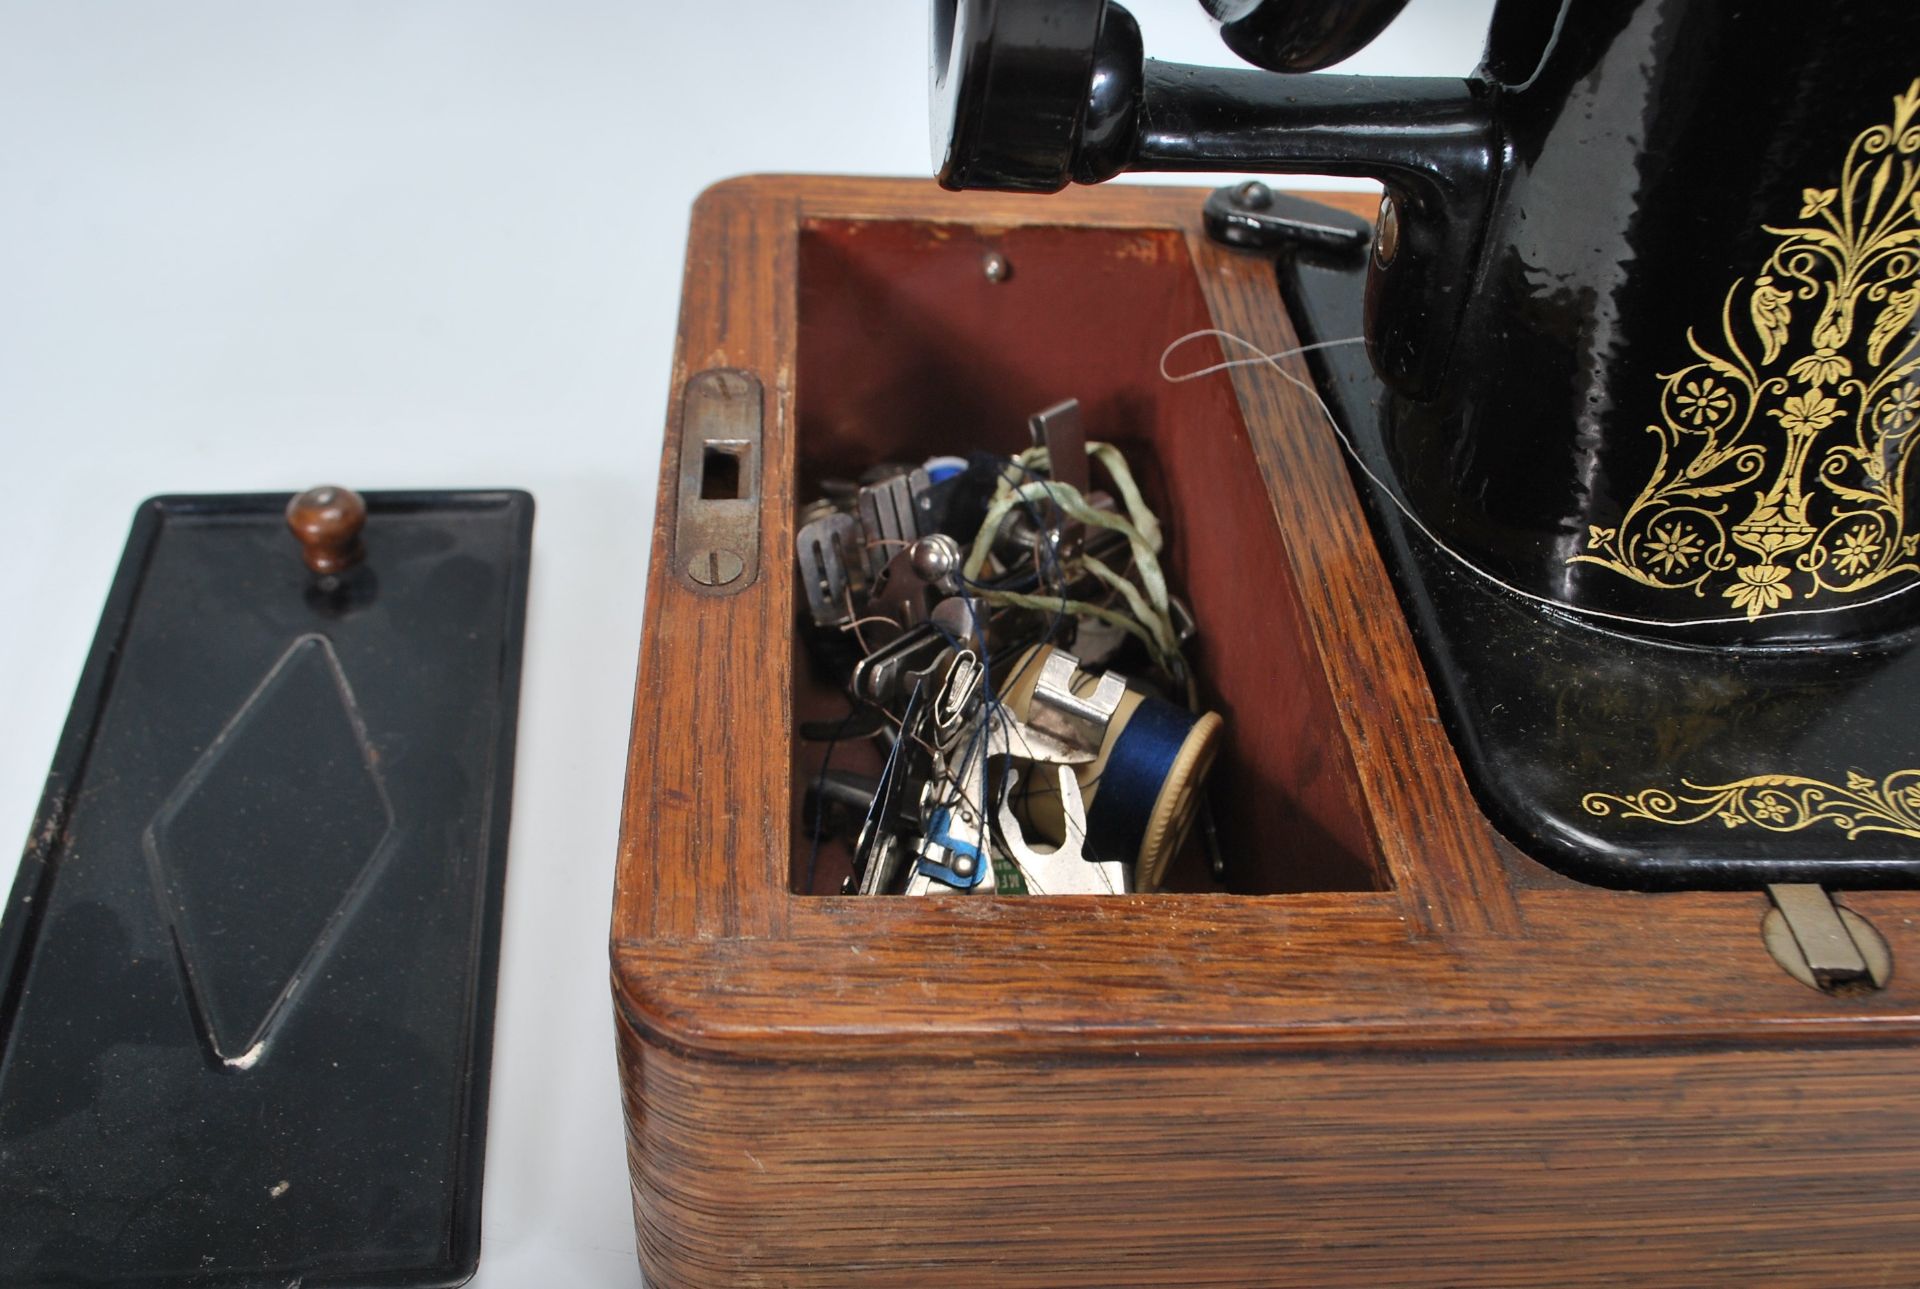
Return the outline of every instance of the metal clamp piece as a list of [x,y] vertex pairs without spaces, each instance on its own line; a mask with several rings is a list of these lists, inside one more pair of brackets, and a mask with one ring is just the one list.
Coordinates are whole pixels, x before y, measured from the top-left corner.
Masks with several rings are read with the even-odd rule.
[[686,383],[682,404],[676,513],[671,561],[676,576],[687,589],[706,594],[735,594],[756,581],[759,550],[761,447],[764,391],[756,377],[742,370],[715,368],[695,373]]
[[1762,933],[1766,947],[1784,969],[1802,983],[1829,993],[1848,993],[1884,987],[1892,972],[1891,952],[1880,934],[1863,918],[1835,904],[1825,890],[1815,883],[1772,884],[1767,888],[1775,906],[1763,920]]
[[1028,844],[1012,806],[1014,776],[1005,776],[997,810],[997,824],[1000,835],[1031,893],[1045,895],[1082,894],[1122,894],[1128,891],[1125,865],[1119,862],[1091,860],[1085,855],[1086,813],[1082,792],[1071,766],[1057,766],[1065,838],[1060,846],[1050,851],[1038,851]]
[[[1090,477],[1085,437],[1079,400],[1070,398],[1033,414],[1028,421],[1033,444],[1047,449],[1049,475],[1053,481],[1070,486],[1084,499],[1090,491]],[[1084,523],[1067,517],[1058,525],[1060,556],[1065,557],[1079,551],[1084,539]]]
[[1295,249],[1316,251],[1341,259],[1356,260],[1364,254],[1373,234],[1365,221],[1316,203],[1275,192],[1256,179],[1213,190],[1203,205],[1203,223],[1209,235],[1216,241],[1249,250]]
[[1032,442],[1047,449],[1049,453],[1049,474],[1053,480],[1070,485],[1084,497],[1089,490],[1089,474],[1085,436],[1079,400],[1070,398],[1039,411],[1029,418],[1029,430]]
[[842,512],[831,512],[806,524],[796,536],[796,550],[802,587],[814,622],[820,626],[839,626],[851,620],[853,615],[849,598],[848,553],[858,549],[860,525],[853,515]]
[[941,888],[989,892],[997,888],[987,857],[988,763],[997,760],[1025,761],[1055,767],[1059,777],[1066,840],[1054,850],[1038,851],[1027,843],[1011,803],[1018,775],[1003,770],[993,808],[998,834],[1032,894],[1119,894],[1128,891],[1126,865],[1094,860],[1085,855],[1086,808],[1073,765],[1091,760],[1092,754],[1055,742],[1053,737],[1004,714],[983,717],[979,737],[964,739],[965,750],[949,779],[952,789],[933,789],[923,807],[929,814],[928,832],[917,853],[919,861],[905,893],[921,897]]
[[876,649],[854,666],[849,689],[859,698],[884,705],[897,699],[907,688],[908,682],[931,673],[949,647],[944,637],[926,623],[921,623]]
[[984,680],[985,670],[976,651],[969,646],[958,652],[948,669],[937,696],[932,715],[936,736],[945,745],[960,730],[961,724]]
[[1078,659],[1056,649],[1043,664],[1035,685],[1028,715],[1029,723],[1036,729],[1073,745],[1097,752],[1104,740],[1107,728],[1125,692],[1125,684],[1111,673],[1101,676],[1091,695],[1082,696],[1073,690],[1073,681],[1078,669]]
[[921,504],[930,486],[925,469],[917,467],[861,489],[856,504],[865,533],[869,576],[876,579],[889,562],[921,535]]

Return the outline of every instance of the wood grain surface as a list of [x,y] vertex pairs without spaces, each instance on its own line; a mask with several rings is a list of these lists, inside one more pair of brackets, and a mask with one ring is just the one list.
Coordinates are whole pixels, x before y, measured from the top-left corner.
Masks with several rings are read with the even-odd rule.
[[[1165,308],[1103,319],[1127,360],[1074,368],[1115,409],[1160,393],[1112,384],[1200,317],[1274,351],[1295,343],[1266,259],[1213,246],[1198,229],[1202,192],[1156,188],[1079,190],[1044,199],[939,192],[930,182],[754,177],[710,189],[694,210],[675,385],[710,365],[751,370],[767,389],[759,577],[737,595],[698,594],[670,567],[679,404],[670,407],[612,920],[613,984],[640,1256],[652,1284],[1920,1284],[1920,991],[1906,965],[1920,949],[1920,894],[1864,891],[1843,898],[1887,937],[1897,966],[1887,990],[1835,999],[1791,982],[1760,945],[1761,893],[1647,895],[1579,887],[1542,870],[1493,833],[1466,786],[1334,440],[1311,401],[1270,370],[1245,368],[1187,386],[1166,414],[1219,417],[1213,440],[1141,435],[1164,469],[1158,494],[1200,561],[1180,569],[1197,598],[1234,612],[1233,547],[1191,513],[1209,475],[1250,460],[1262,487],[1221,504],[1240,526],[1264,503],[1267,616],[1202,626],[1236,724],[1279,720],[1325,755],[1313,763],[1269,749],[1239,792],[1322,794],[1334,831],[1303,842],[1248,805],[1230,859],[1255,872],[1302,857],[1295,888],[1100,898],[861,899],[803,893],[795,875],[796,694],[796,602],[790,558],[795,498],[837,452],[864,450],[863,392],[882,388],[913,337],[833,341],[862,315],[884,320],[919,268],[859,242],[861,224],[898,249],[1019,244],[1013,263],[1086,253],[1088,229],[1180,249]],[[979,358],[992,313],[916,342]],[[837,298],[800,287],[894,264]]]
[[1419,1056],[1364,1056],[1109,1063],[822,1064],[808,1080],[779,1065],[710,1063],[649,1049],[636,1150],[653,1161],[635,1190],[642,1254],[651,1285],[876,1285],[1911,1286],[1920,1262],[1920,1155],[1913,1151],[1911,1052],[1881,1049],[1823,1053],[1817,1063],[1794,1051],[1693,1051],[1442,1062]]

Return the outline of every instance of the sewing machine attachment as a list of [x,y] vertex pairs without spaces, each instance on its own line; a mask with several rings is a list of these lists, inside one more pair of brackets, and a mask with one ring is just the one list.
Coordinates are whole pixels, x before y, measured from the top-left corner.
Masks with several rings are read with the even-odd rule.
[[[981,454],[929,459],[923,466],[871,466],[858,488],[830,487],[804,510],[795,545],[816,667],[846,667],[846,691],[854,705],[828,741],[837,742],[866,710],[880,715],[865,727],[887,738],[885,761],[868,794],[843,890],[862,894],[1113,893],[1154,888],[1192,829],[1221,722],[1158,696],[1198,693],[1180,652],[1197,630],[1191,614],[1167,585],[1157,555],[1161,534],[1116,448],[1087,440],[1079,402],[1068,398],[1029,418],[1031,447],[1012,459]],[[823,772],[808,796],[817,834],[833,836],[856,788]],[[1114,475],[1126,506],[1092,485],[1090,462],[1097,459]],[[1132,689],[1110,665],[1142,668],[1154,681]],[[1090,655],[1086,664],[1057,646],[1084,633]]]

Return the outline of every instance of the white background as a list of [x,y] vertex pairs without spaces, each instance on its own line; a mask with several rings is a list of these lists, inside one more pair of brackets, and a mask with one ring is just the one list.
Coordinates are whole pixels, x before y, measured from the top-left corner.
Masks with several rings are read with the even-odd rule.
[[[331,480],[362,488],[516,486],[536,494],[536,524],[487,1163],[480,1286],[637,1285],[613,1048],[605,944],[629,708],[687,214],[695,194],[714,180],[754,170],[927,175],[924,5],[916,0],[496,4],[456,0],[168,3],[51,0],[0,4],[0,648],[0,889],[11,880],[11,838],[24,838],[135,505],[152,493],[287,490]],[[1491,0],[1415,0],[1386,36],[1342,70],[1463,75],[1476,63]],[[1184,61],[1231,62],[1195,0],[1133,0],[1150,55]]]

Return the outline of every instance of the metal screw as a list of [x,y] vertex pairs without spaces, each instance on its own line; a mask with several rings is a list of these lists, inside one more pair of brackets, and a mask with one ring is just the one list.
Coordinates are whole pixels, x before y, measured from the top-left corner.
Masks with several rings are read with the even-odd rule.
[[1239,185],[1234,194],[1235,203],[1244,209],[1255,210],[1265,210],[1271,206],[1273,193],[1268,186],[1257,180],[1250,180]]
[[1397,255],[1400,230],[1396,203],[1390,195],[1383,197],[1377,222],[1374,249],[1374,258],[1377,265],[1384,268],[1391,264]]
[[983,272],[987,282],[997,284],[1006,281],[1011,275],[1011,267],[1004,255],[997,251],[988,251],[984,256],[982,262]]
[[975,870],[975,859],[969,855],[960,855],[953,862],[953,871],[960,877],[970,877]]
[[690,561],[687,570],[689,578],[703,585],[716,587],[728,585],[740,577],[744,571],[744,560],[732,550],[714,549],[697,552]]
[[964,561],[964,555],[957,540],[945,533],[936,533],[916,539],[908,548],[912,570],[924,581],[939,585],[945,590],[947,581],[960,571]]

